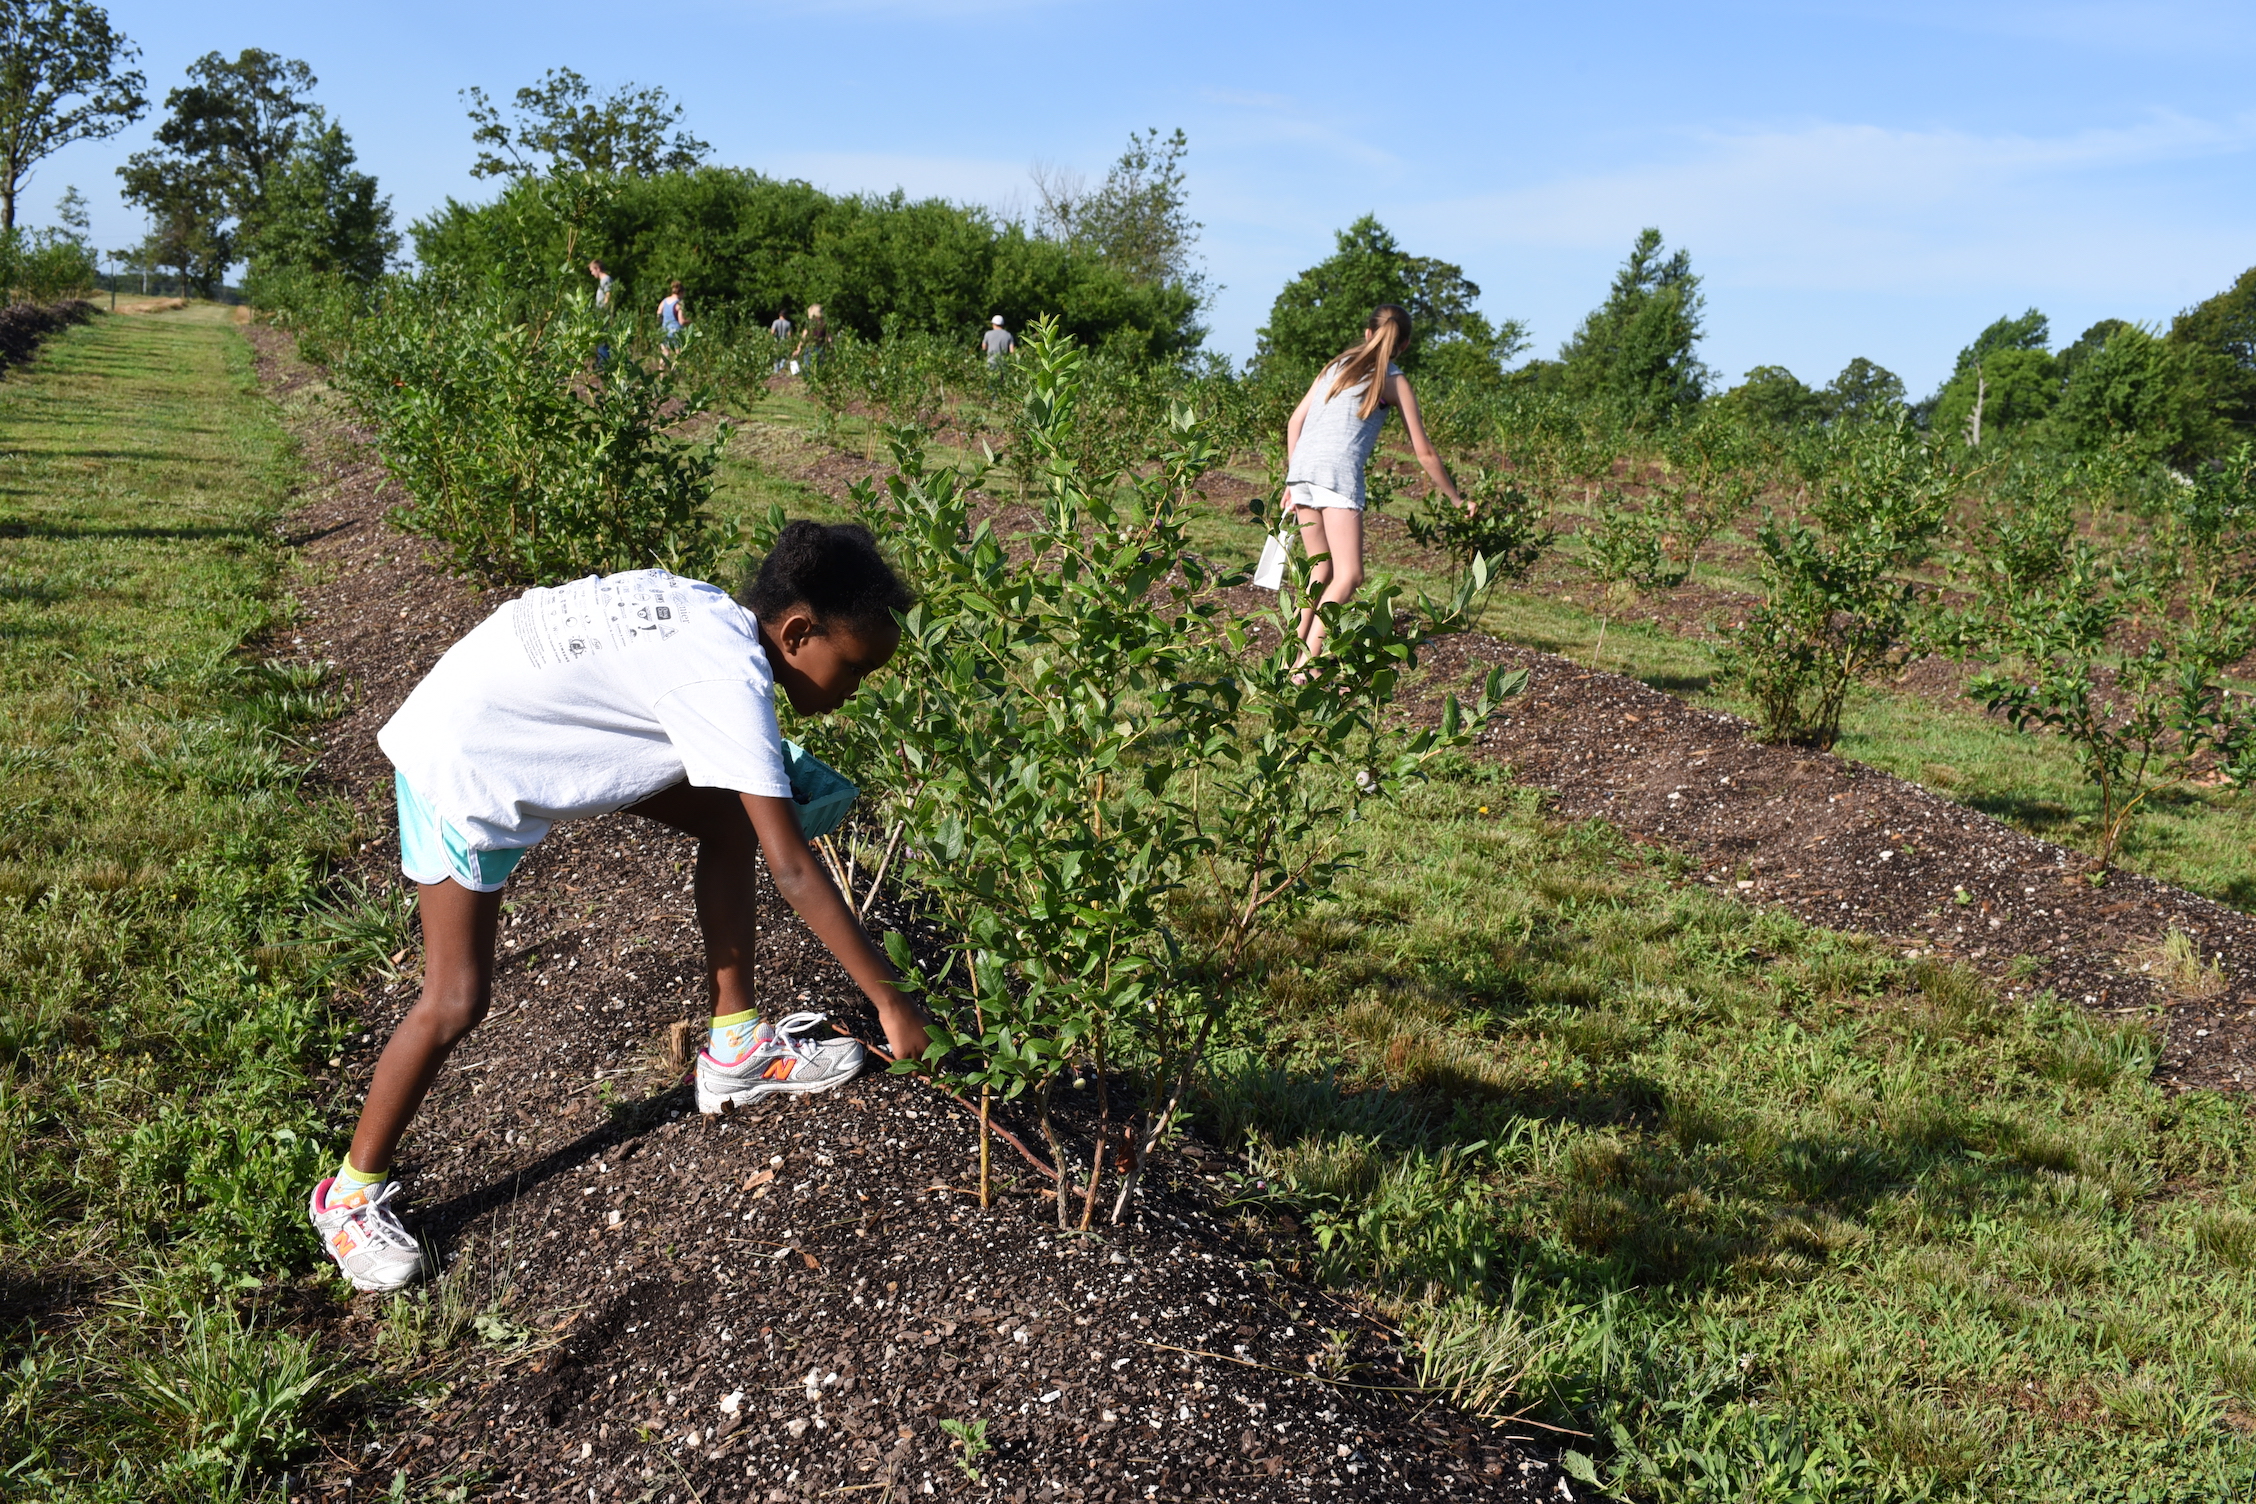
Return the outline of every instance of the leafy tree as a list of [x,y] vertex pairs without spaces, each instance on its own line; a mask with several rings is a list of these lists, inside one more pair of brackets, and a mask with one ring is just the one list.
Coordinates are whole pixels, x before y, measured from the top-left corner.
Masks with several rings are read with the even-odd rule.
[[1895,410],[1903,406],[1906,390],[1901,377],[1862,356],[1851,359],[1820,395],[1820,412],[1828,422],[1858,422],[1880,419],[1892,420]]
[[1411,314],[1415,335],[1413,347],[1400,358],[1405,371],[1415,371],[1444,344],[1462,344],[1473,358],[1500,372],[1501,363],[1526,345],[1525,327],[1515,319],[1496,327],[1474,308],[1481,291],[1457,265],[1404,253],[1390,231],[1368,214],[1337,235],[1335,254],[1289,282],[1273,303],[1268,324],[1257,332],[1257,364],[1287,383],[1305,382],[1340,352],[1360,342],[1366,320],[1377,305],[1396,302]]
[[875,340],[888,329],[960,340],[996,312],[1020,328],[1049,313],[1081,343],[1137,360],[1178,358],[1199,341],[1196,297],[1183,287],[1138,283],[1087,251],[996,222],[982,210],[901,195],[832,196],[803,182],[781,182],[746,170],[710,167],[646,177],[529,176],[515,179],[488,205],[449,204],[410,227],[419,261],[473,278],[492,276],[527,289],[556,283],[585,288],[584,261],[597,255],[631,286],[681,279],[694,306],[719,314],[733,308],[763,327],[779,307],[821,303],[831,328]]
[[1829,431],[1818,482],[1809,499],[1806,516],[1765,521],[1755,537],[1766,598],[1725,641],[1722,671],[1755,701],[1764,739],[1830,749],[1838,739],[1843,709],[1851,689],[1883,665],[1905,636],[1920,587],[1903,576],[1926,559],[1958,488],[1957,476],[1900,413],[1896,422],[1837,425]]
[[111,28],[106,12],[97,5],[61,0],[15,0],[0,8],[0,233],[16,228],[18,194],[35,164],[75,141],[111,138],[146,113],[145,78],[139,71],[121,66],[139,56],[139,49]]
[[[820,729],[819,748],[879,793],[930,905],[947,962],[927,970],[898,934],[886,941],[908,990],[922,994],[938,1018],[922,1067],[982,1098],[1026,1101],[1052,1154],[1058,1226],[1092,1224],[1103,1189],[1119,1222],[1149,1157],[1170,1143],[1210,1045],[1244,987],[1259,985],[1266,937],[1335,890],[1356,857],[1351,841],[1363,805],[1411,782],[1439,752],[1471,741],[1508,687],[1494,670],[1470,715],[1448,698],[1437,727],[1407,728],[1387,712],[1401,676],[1416,665],[1393,592],[1320,608],[1329,627],[1322,684],[1293,683],[1294,643],[1256,652],[1192,538],[1195,481],[1220,458],[1196,410],[1177,405],[1164,426],[1164,447],[1119,469],[1087,470],[1070,456],[1082,410],[1084,353],[1045,324],[1030,331],[1023,356],[1037,481],[1013,518],[975,518],[977,476],[932,469],[909,438],[897,443],[898,468],[881,490],[858,481],[853,501],[918,586],[896,668]],[[1085,1070],[1103,1096],[1096,1142],[1084,1168],[1055,1129],[1055,1089]],[[1099,1179],[1125,1148],[1129,1165],[1110,1188]],[[1119,1076],[1141,1088],[1117,1116]]]
[[233,244],[223,229],[227,211],[213,179],[193,163],[176,157],[162,157],[140,165],[126,195],[150,215],[150,234],[137,254],[144,265],[176,269],[184,296],[192,288],[209,295],[219,285],[233,256]]
[[1825,411],[1824,399],[1783,366],[1767,365],[1748,370],[1741,384],[1726,391],[1717,400],[1729,412],[1754,425],[1789,430],[1821,419]]
[[2124,325],[2078,365],[2058,404],[2059,422],[2066,438],[2087,450],[2121,445],[2140,455],[2185,465],[2216,451],[2225,432],[2217,414],[2218,403],[2197,350],[2183,344],[2172,344],[2142,326]]
[[2117,331],[2132,327],[2128,320],[2106,318],[2098,321],[2086,329],[2077,340],[2065,348],[2055,358],[2057,371],[2063,386],[2073,379],[2076,371],[2090,356],[2098,352]]
[[1139,282],[1182,286],[1205,298],[1204,278],[1194,265],[1194,250],[1201,224],[1189,217],[1183,163],[1189,145],[1181,128],[1163,140],[1154,128],[1130,135],[1127,146],[1098,189],[1085,192],[1077,176],[1037,170],[1034,179],[1043,204],[1037,222],[1046,236],[1085,250]]
[[[708,409],[710,395],[669,362],[636,358],[632,314],[596,310],[586,293],[528,311],[515,295],[428,274],[391,281],[332,370],[338,389],[376,432],[376,448],[406,498],[390,515],[396,525],[445,545],[455,569],[488,585],[525,586],[653,565],[710,577],[734,539],[734,526],[713,518],[709,506],[715,468],[731,432],[725,421],[694,439],[676,432]],[[597,382],[585,379],[606,345],[622,351]]]
[[1990,349],[1977,366],[1966,369],[1946,384],[1933,409],[1930,425],[1935,433],[1948,440],[1971,441],[1971,417],[1979,401],[1982,436],[1992,436],[2020,429],[2047,416],[2059,400],[2061,389],[2057,359],[2042,348],[2003,346]]
[[139,204],[164,223],[177,225],[180,242],[199,246],[197,279],[209,289],[238,257],[241,242],[256,236],[269,176],[298,146],[302,122],[314,108],[307,96],[317,81],[306,64],[251,47],[231,61],[215,50],[189,66],[187,84],[167,93],[167,117],[156,133],[159,148],[135,153],[120,170],[128,201]]
[[[1997,542],[2036,541],[2040,547],[2015,549],[2025,567],[1987,592],[1993,602],[1989,644],[2001,661],[1970,684],[1969,693],[2022,731],[2046,730],[2069,742],[2098,798],[2095,867],[2109,862],[2150,796],[2208,771],[2205,754],[2220,752],[2236,784],[2256,771],[2256,730],[2236,707],[2222,677],[2226,668],[2256,647],[2256,569],[2251,568],[2251,521],[2256,519],[2256,448],[2243,444],[2236,454],[2171,491],[2144,567],[2125,567],[2076,537],[2066,507],[2054,507],[2046,533],[2025,541],[1996,528]],[[2127,637],[2116,628],[2128,619],[2139,627]]]
[[1961,350],[1954,365],[1953,379],[1971,372],[1987,355],[2000,350],[2045,350],[2049,345],[2049,320],[2043,313],[2033,307],[2017,318],[2001,317],[1983,330],[1970,345]]
[[56,214],[57,223],[63,233],[76,243],[90,247],[92,243],[90,207],[84,195],[73,185],[66,185],[64,193],[57,203]]
[[2244,430],[2256,429],[2256,267],[2249,268],[2228,289],[2177,315],[2165,339],[2174,348],[2201,354],[2204,373],[2214,391],[2220,416]]
[[693,169],[712,151],[709,144],[675,128],[684,112],[661,88],[636,89],[630,82],[598,100],[585,78],[569,68],[550,69],[537,85],[519,88],[514,95],[515,125],[504,122],[502,110],[477,86],[465,90],[474,141],[481,149],[471,171],[475,177],[517,177],[574,171],[644,177]]
[[393,226],[389,200],[378,194],[376,178],[359,170],[349,136],[316,108],[295,150],[269,171],[263,212],[248,246],[252,295],[259,302],[258,285],[287,270],[367,284],[379,278],[399,249],[400,238]]
[[1710,375],[1695,355],[1705,301],[1686,249],[1664,256],[1661,231],[1645,228],[1615,279],[1606,301],[1589,315],[1560,352],[1565,388],[1571,395],[1611,407],[1631,422],[1654,423],[1699,402]]

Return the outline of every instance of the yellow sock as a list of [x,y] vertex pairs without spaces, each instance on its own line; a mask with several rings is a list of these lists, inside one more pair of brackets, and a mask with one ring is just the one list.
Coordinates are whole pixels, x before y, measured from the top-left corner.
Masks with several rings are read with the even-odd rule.
[[361,1172],[352,1165],[348,1156],[340,1162],[331,1191],[331,1199],[340,1199],[380,1183],[388,1178],[388,1170],[371,1173]]
[[754,1009],[736,1013],[712,1018],[707,1052],[718,1062],[725,1064],[734,1063],[752,1049],[759,1016]]

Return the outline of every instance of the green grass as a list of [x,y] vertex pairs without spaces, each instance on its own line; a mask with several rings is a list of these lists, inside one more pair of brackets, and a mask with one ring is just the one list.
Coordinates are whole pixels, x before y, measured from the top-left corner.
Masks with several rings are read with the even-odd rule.
[[101,318],[56,340],[34,365],[0,382],[0,1019],[0,1494],[66,1500],[235,1498],[302,1445],[329,1378],[307,1342],[276,1327],[259,1293],[307,1271],[319,1255],[298,1207],[326,1160],[309,1077],[337,1040],[321,979],[355,955],[320,920],[321,877],[353,836],[342,805],[307,798],[298,787],[309,758],[293,733],[331,710],[318,673],[266,667],[245,647],[287,630],[286,555],[273,529],[297,472],[295,456],[253,380],[249,347],[222,310],[204,306],[173,315]]
[[1811,1499],[2210,1500],[2250,1497],[2256,1481],[2256,1131],[2243,1103],[2203,1092],[2167,1097],[2148,1080],[2155,1048],[2142,1023],[2095,1019],[2046,995],[2016,1006],[1970,973],[1893,961],[1877,946],[1713,897],[1642,861],[1602,824],[1560,825],[1489,769],[1459,764],[1372,819],[1362,877],[1276,945],[1206,1111],[1212,1128],[1253,1147],[1256,1175],[1241,1196],[1250,1231],[1289,1213],[1314,1240],[1317,1272],[1376,1292],[1427,1342],[1429,1374],[1485,1409],[1594,1433],[1576,1446],[1638,1499],[1738,1501]]

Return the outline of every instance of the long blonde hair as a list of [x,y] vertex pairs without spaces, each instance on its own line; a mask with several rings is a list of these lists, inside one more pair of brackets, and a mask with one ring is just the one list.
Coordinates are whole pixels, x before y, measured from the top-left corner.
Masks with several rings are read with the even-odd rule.
[[1366,323],[1362,343],[1338,356],[1334,364],[1337,373],[1326,395],[1326,401],[1366,380],[1369,384],[1359,408],[1359,417],[1368,418],[1380,407],[1386,374],[1396,355],[1408,346],[1412,332],[1410,317],[1401,306],[1389,303],[1377,306]]

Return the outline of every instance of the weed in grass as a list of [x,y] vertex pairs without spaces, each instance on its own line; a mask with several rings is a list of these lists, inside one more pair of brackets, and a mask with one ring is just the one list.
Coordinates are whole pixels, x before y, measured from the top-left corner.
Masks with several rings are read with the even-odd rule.
[[417,945],[416,897],[412,889],[384,881],[371,882],[355,879],[339,885],[332,895],[316,905],[311,926],[314,936],[328,948],[329,968],[338,975],[375,977],[397,982]]
[[2204,962],[2197,946],[2183,931],[2172,927],[2159,944],[2142,956],[2130,956],[2125,959],[2139,959],[2142,971],[2149,973],[2167,989],[2183,998],[2195,999],[2213,997],[2226,987],[2225,978],[2217,964]]
[[1414,1320],[1410,1334],[1417,1344],[1420,1384],[1447,1394],[1455,1404],[1475,1415],[1499,1424],[1525,1411],[1538,1397],[1528,1393],[1530,1379],[1558,1346],[1529,1325],[1509,1299],[1493,1306],[1462,1298],[1434,1304]]
[[240,1320],[228,1305],[198,1307],[185,1317],[177,1334],[124,1360],[124,1396],[153,1453],[177,1452],[171,1467],[219,1491],[240,1488],[252,1471],[279,1464],[311,1442],[313,1417],[334,1366],[317,1361],[310,1344],[295,1335],[260,1330],[255,1321]]
[[2232,1269],[2256,1269],[2256,1216],[2235,1209],[2213,1208],[2198,1213],[2192,1223],[2193,1242],[2198,1249],[2219,1264]]
[[1949,1409],[1921,1396],[1883,1401],[1871,1416],[1872,1434],[1879,1450],[1907,1473],[1921,1477],[1953,1491],[1974,1477],[1993,1450],[1998,1424],[1993,1417]]
[[[393,1365],[407,1369],[448,1352],[469,1334],[499,1345],[519,1345],[530,1331],[504,1314],[516,1295],[511,1273],[513,1246],[506,1238],[485,1258],[477,1238],[470,1237],[455,1252],[453,1261],[437,1281],[390,1296],[377,1337],[377,1347]],[[430,1249],[426,1248],[427,1265],[437,1262]]]
[[2052,1046],[2044,1071],[2054,1079],[2077,1087],[2103,1087],[2122,1079],[2141,1080],[2150,1075],[2160,1055],[2159,1045],[2150,1029],[2134,1020],[2112,1025],[2082,1018],[2071,1019]]

